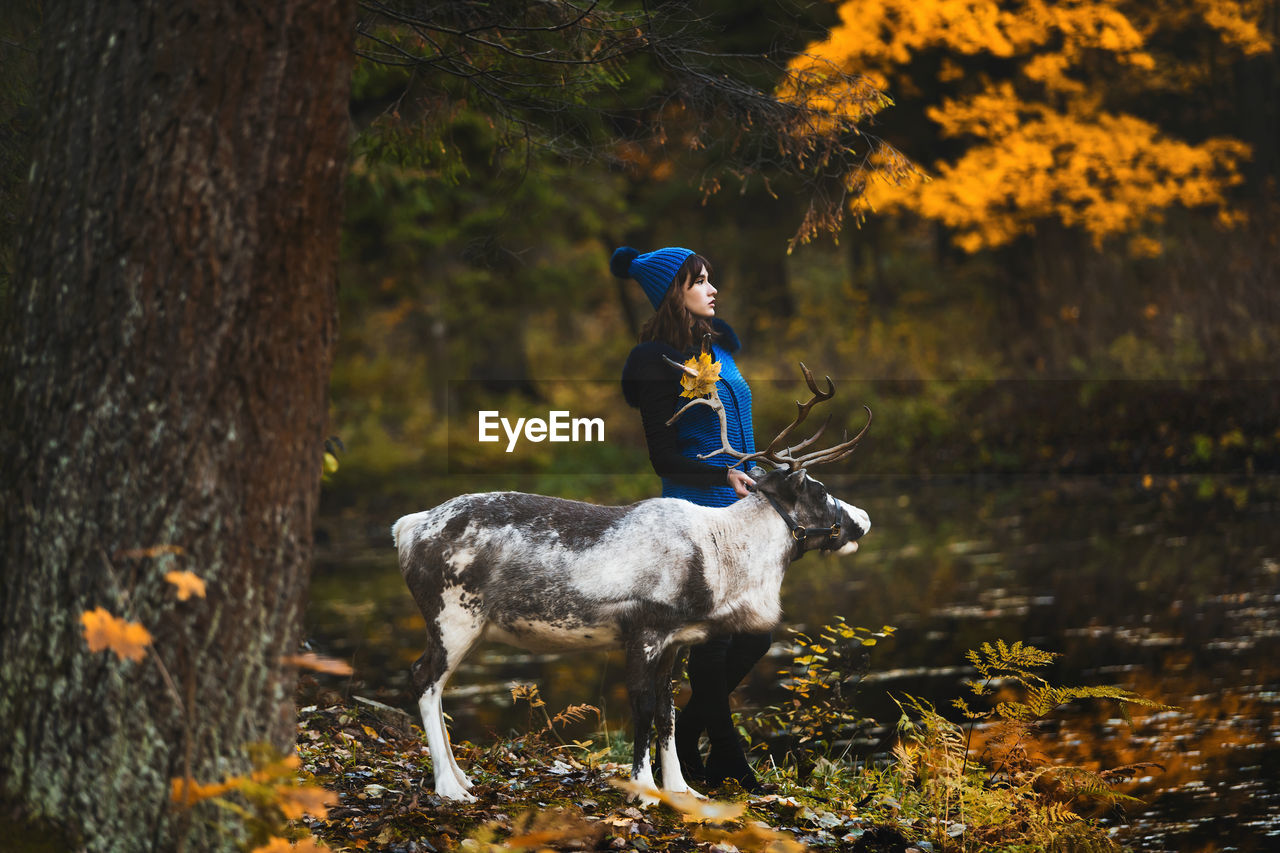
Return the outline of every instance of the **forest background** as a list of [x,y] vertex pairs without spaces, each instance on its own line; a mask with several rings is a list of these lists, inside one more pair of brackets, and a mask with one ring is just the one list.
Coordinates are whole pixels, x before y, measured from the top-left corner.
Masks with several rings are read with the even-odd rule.
[[[3,472],[0,719],[14,731],[3,766],[5,817],[54,821],[72,838],[227,838],[170,808],[170,780],[218,781],[250,767],[244,744],[262,740],[286,749],[295,735],[291,689],[315,534],[322,565],[361,550],[386,554],[389,522],[457,493],[507,487],[619,503],[657,493],[636,417],[623,406],[616,377],[648,310],[634,285],[610,278],[606,261],[614,246],[690,245],[712,258],[724,315],[742,334],[759,435],[791,420],[800,359],[838,383],[835,423],[854,428],[869,404],[877,421],[855,458],[822,478],[849,497],[901,478],[1088,475],[1171,493],[1196,474],[1251,478],[1277,470],[1276,301],[1277,3],[1252,0],[852,3],[675,3],[639,27],[609,31],[603,58],[586,30],[516,13],[564,14],[569,4],[518,5],[483,38],[448,16],[492,13],[488,3],[412,7],[442,17],[414,22],[409,5],[362,3],[354,75],[349,71],[353,3],[310,17],[283,3],[250,22],[182,2],[141,22],[104,6],[77,15],[27,2],[5,17],[2,169]],[[750,90],[851,115],[839,150],[754,148]],[[470,440],[477,410],[539,416],[553,408],[607,419],[605,443],[525,446],[518,455]],[[153,650],[115,659],[86,645],[86,616],[103,606],[155,631]],[[334,348],[331,267],[339,172],[345,177]],[[174,569],[194,569],[209,584],[207,604],[173,592]],[[324,434],[333,435],[336,467],[314,513]],[[1238,505],[1251,494],[1204,477],[1198,495]],[[227,33],[241,60],[231,66],[208,29]],[[552,42],[581,57],[561,67]]]
[[[589,99],[601,122],[570,137],[597,156],[566,161],[564,147],[506,133],[484,101],[459,99],[449,78],[361,61],[351,103],[362,132],[348,176],[340,293],[342,330],[332,383],[332,428],[347,448],[324,511],[385,520],[481,484],[620,503],[655,493],[637,420],[621,400],[616,378],[649,308],[636,286],[610,277],[606,262],[614,246],[688,245],[711,258],[723,316],[741,333],[760,435],[789,422],[802,360],[838,382],[837,423],[856,428],[862,403],[872,406],[878,423],[848,469],[863,477],[1038,472],[1153,474],[1275,465],[1275,398],[1240,380],[1274,380],[1280,332],[1276,303],[1277,8],[1266,2],[918,3],[858,0],[829,4],[701,4],[694,34],[723,66],[792,97],[838,98],[830,71],[862,74],[891,98],[865,129],[910,157],[925,179],[861,175],[850,181],[852,212],[835,233],[802,233],[811,197],[784,175],[725,176],[731,127],[723,124],[709,140],[705,123],[670,108],[663,138],[631,141],[608,116],[663,92],[664,79],[641,59]],[[607,420],[604,444],[480,445],[473,437],[480,408],[533,417],[553,408]],[[409,103],[450,102],[445,121],[423,125]],[[783,81],[787,61],[810,77]]]

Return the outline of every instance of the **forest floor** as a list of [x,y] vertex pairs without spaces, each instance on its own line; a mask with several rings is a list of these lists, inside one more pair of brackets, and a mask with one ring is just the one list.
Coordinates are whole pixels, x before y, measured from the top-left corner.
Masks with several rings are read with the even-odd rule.
[[379,850],[414,853],[460,849],[470,851],[521,849],[673,851],[800,853],[809,848],[865,851],[935,850],[928,841],[912,842],[912,827],[872,823],[840,791],[821,792],[795,783],[779,773],[766,778],[768,793],[750,796],[739,788],[710,792],[715,799],[667,798],[660,805],[640,806],[618,785],[628,777],[629,765],[607,760],[587,742],[561,744],[544,730],[479,746],[464,742],[454,746],[457,757],[476,786],[477,803],[445,802],[433,792],[430,758],[421,733],[405,712],[365,700],[300,709],[298,747],[303,769],[338,797],[324,819],[308,819],[311,833],[335,850]]

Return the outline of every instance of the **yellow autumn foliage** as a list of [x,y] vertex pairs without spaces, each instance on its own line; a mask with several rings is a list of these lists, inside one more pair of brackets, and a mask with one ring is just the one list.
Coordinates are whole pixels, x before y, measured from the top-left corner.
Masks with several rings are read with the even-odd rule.
[[[827,68],[862,72],[872,85],[917,98],[942,136],[957,142],[956,156],[933,162],[931,180],[867,186],[866,201],[877,210],[903,209],[950,226],[957,244],[970,251],[1002,245],[1047,219],[1085,230],[1097,245],[1110,236],[1127,235],[1132,252],[1150,255],[1159,244],[1136,233],[1175,206],[1215,208],[1226,225],[1241,218],[1231,207],[1225,191],[1241,180],[1240,165],[1251,154],[1244,142],[1220,136],[1192,144],[1109,101],[1114,89],[1131,98],[1146,92],[1167,94],[1189,85],[1195,72],[1150,47],[1161,32],[1194,29],[1244,57],[1274,49],[1262,26],[1267,0],[1153,0],[1144,4],[1119,0],[1004,0],[844,0],[839,7],[840,23],[793,63],[798,75]],[[923,66],[933,68],[934,80],[913,79]],[[940,62],[908,67],[926,52]]]
[[180,601],[187,601],[194,595],[203,599],[206,595],[206,584],[201,578],[189,571],[171,571],[165,574],[164,579],[176,588],[177,596]]
[[113,615],[102,607],[98,607],[91,611],[84,611],[80,618],[85,639],[91,652],[110,650],[121,659],[128,659],[138,663],[144,658],[147,646],[151,645],[152,637],[149,631],[139,623],[129,622]]
[[202,784],[193,779],[181,777],[170,779],[170,800],[180,808],[189,808],[199,803],[237,791],[275,809],[287,820],[298,820],[308,813],[325,818],[329,809],[337,803],[337,794],[312,782],[309,776],[299,776],[300,758],[294,753],[269,762],[247,775],[234,775],[218,782]]
[[714,361],[710,353],[704,352],[698,356],[691,358],[684,363],[686,370],[681,377],[681,397],[696,398],[708,395],[714,390],[720,374],[721,366],[720,361]]

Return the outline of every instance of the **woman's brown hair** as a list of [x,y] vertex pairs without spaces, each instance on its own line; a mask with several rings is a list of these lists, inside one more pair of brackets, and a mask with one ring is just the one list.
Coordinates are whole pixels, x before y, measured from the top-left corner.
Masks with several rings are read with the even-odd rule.
[[684,292],[693,282],[695,277],[704,267],[708,276],[712,275],[711,264],[699,254],[692,254],[687,257],[675,276],[654,316],[645,323],[640,332],[640,342],[658,341],[666,343],[682,352],[700,344],[706,334],[715,336],[709,319],[695,316],[684,305]]

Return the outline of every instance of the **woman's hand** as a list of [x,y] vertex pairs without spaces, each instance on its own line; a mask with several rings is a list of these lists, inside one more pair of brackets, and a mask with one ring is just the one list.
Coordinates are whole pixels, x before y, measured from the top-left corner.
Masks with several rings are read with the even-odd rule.
[[744,472],[736,468],[729,468],[726,475],[727,483],[731,485],[739,498],[747,496],[753,489],[755,481]]

